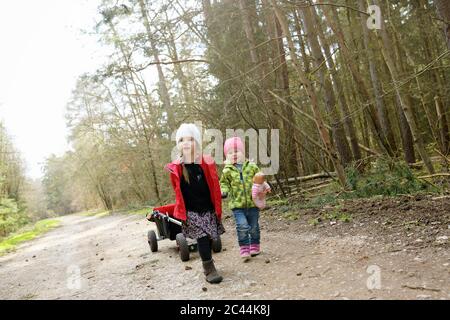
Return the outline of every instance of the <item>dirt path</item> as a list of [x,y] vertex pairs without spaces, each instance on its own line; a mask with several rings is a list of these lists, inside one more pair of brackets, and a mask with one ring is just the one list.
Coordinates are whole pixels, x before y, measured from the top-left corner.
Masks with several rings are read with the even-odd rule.
[[[146,232],[155,226],[140,216],[113,215],[99,218],[74,215],[63,217],[61,226],[39,238],[20,246],[16,252],[0,258],[0,299],[7,299],[450,299],[450,253],[448,239],[450,227],[444,224],[450,221],[448,212],[434,227],[433,237],[439,239],[430,243],[422,230],[399,232],[397,228],[384,234],[371,227],[364,229],[366,225],[375,222],[363,220],[355,214],[353,222],[331,224],[327,222],[315,227],[306,222],[313,216],[310,212],[303,218],[292,222],[276,219],[268,212],[261,220],[264,253],[247,263],[242,263],[237,256],[237,246],[231,218],[225,219],[226,233],[223,237],[224,251],[215,255],[216,264],[224,277],[224,282],[219,285],[210,285],[204,282],[200,260],[197,253],[192,253],[190,261],[184,263],[179,259],[174,242],[167,240],[160,242],[158,253],[151,253],[146,240]],[[437,202],[437,207],[444,209],[444,214],[450,207],[450,201]],[[81,281],[77,282],[77,274],[81,274]],[[375,226],[382,225],[382,219],[378,222]],[[404,240],[411,237],[410,242]]]

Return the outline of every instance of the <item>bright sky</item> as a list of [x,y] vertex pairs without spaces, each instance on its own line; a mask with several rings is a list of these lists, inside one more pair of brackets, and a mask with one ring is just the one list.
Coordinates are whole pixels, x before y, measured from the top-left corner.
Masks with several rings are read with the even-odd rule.
[[0,116],[14,142],[26,161],[28,177],[37,178],[42,177],[41,166],[46,157],[53,153],[60,155],[67,149],[64,111],[78,76],[85,72],[93,71],[102,64],[103,60],[99,44],[98,45],[93,37],[81,34],[80,29],[91,31],[95,22],[98,2],[93,0],[23,0],[19,1],[1,1],[0,18]]

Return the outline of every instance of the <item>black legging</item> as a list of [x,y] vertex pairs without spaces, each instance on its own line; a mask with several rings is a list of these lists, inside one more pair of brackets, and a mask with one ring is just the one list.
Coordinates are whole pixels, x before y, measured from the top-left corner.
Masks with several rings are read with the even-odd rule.
[[211,246],[210,238],[207,236],[203,236],[205,237],[199,238],[197,239],[198,249],[202,261],[208,261],[212,259]]

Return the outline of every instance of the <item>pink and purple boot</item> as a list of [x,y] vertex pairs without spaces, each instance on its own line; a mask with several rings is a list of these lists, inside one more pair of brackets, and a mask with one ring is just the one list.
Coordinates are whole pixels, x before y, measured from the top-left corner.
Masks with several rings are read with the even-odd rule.
[[251,244],[250,247],[250,254],[252,257],[256,256],[260,254],[260,244]]
[[240,247],[240,257],[244,260],[242,261],[247,262],[250,258],[250,246],[248,245],[243,245],[241,246]]

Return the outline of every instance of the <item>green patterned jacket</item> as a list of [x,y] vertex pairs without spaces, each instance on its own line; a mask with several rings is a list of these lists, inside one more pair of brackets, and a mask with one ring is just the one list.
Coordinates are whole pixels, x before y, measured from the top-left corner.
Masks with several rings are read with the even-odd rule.
[[220,180],[221,191],[228,194],[229,209],[256,207],[252,199],[252,192],[253,178],[256,173],[260,171],[259,167],[254,163],[247,160],[243,163],[242,170],[242,180],[240,170],[232,164],[228,163],[224,166]]

